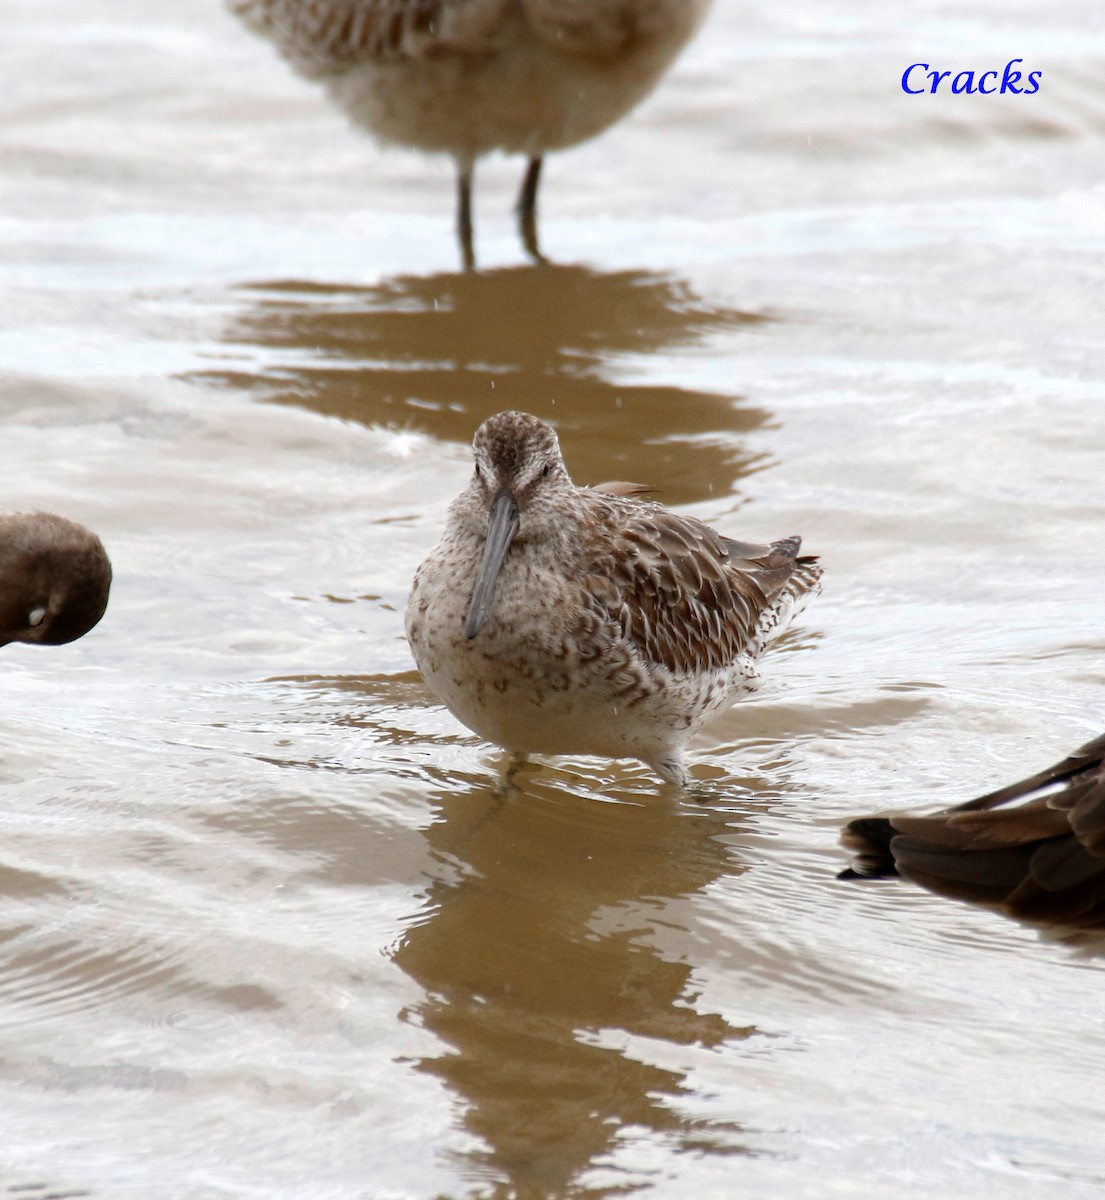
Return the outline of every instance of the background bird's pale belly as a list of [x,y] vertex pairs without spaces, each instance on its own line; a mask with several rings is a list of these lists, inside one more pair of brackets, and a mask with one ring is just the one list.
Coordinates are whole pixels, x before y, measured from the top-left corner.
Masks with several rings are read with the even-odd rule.
[[681,48],[694,23],[680,17],[669,34],[640,42],[627,53],[600,57],[564,53],[549,41],[538,37],[521,17],[512,18],[497,38],[494,48],[470,53],[449,52],[397,60],[363,63],[327,80],[332,95],[355,122],[364,126],[384,142],[413,146],[426,151],[477,156],[494,150],[531,155],[571,146],[596,135],[626,114],[650,91]]

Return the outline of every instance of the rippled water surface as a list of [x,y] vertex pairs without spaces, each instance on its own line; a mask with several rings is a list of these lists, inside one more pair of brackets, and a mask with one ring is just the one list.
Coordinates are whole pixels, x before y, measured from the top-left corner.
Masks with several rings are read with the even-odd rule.
[[[508,214],[520,164],[490,161],[479,176],[479,275],[457,274],[449,164],[376,149],[211,0],[7,0],[0,107],[0,400],[5,466],[0,505],[61,510],[100,531],[117,568],[109,615],[88,638],[60,650],[4,649],[0,687],[0,1195],[191,1200],[536,1200],[548,1197],[1092,1197],[1105,1188],[1105,1036],[1099,951],[897,883],[840,884],[839,824],[863,811],[949,804],[1044,765],[1101,730],[1105,716],[1105,235],[1105,33],[1093,4],[1013,2],[747,5],[725,0],[655,97],[601,140],[550,160],[543,200],[546,269],[523,264]],[[643,767],[582,759],[535,763],[505,801],[495,794],[497,757],[438,707],[416,676],[401,630],[407,584],[471,469],[467,443],[484,416],[514,406],[556,419],[575,479],[630,478],[746,540],[800,533],[826,564],[826,590],[767,664],[761,690],[712,724],[693,756],[694,796],[663,797]],[[1019,57],[1045,74],[1037,96],[904,96],[897,81],[911,61],[982,71]]]

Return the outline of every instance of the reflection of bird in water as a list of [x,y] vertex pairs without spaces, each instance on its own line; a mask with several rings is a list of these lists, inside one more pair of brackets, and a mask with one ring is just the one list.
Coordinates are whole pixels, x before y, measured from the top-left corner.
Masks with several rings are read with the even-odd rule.
[[703,18],[710,0],[227,0],[249,26],[269,37],[302,74],[322,81],[351,118],[384,141],[454,156],[458,169],[457,231],[466,266],[473,266],[471,190],[474,162],[479,156],[497,150],[529,157],[517,207],[521,236],[528,254],[540,260],[535,203],[544,153],[581,143],[614,123],[647,95]]
[[821,571],[814,557],[798,556],[798,537],[760,546],[732,541],[692,517],[679,516],[654,503],[624,494],[625,484],[606,491],[576,487],[568,476],[552,426],[528,414],[507,411],[487,419],[474,436],[475,471],[471,482],[452,505],[444,538],[417,571],[407,611],[407,632],[418,666],[429,687],[461,722],[521,760],[531,753],[639,757],[670,783],[687,784],[682,750],[707,717],[730,704],[755,676],[757,655],[817,589]]
[[59,645],[78,639],[97,624],[106,608],[112,575],[110,564],[99,538],[80,524],[50,513],[0,515],[0,646],[15,641],[37,644]]
[[[601,272],[578,266],[550,265],[390,279],[358,287],[287,281],[249,286],[241,314],[224,327],[223,336],[233,344],[250,346],[251,368],[205,371],[203,377],[252,389],[261,401],[309,407],[326,415],[370,425],[408,426],[412,423],[435,439],[470,444],[473,429],[495,410],[521,408],[552,420],[574,446],[573,468],[584,479],[610,475],[664,482],[665,502],[678,505],[736,491],[743,476],[769,456],[740,436],[764,427],[772,414],[729,391],[697,389],[670,352],[709,341],[721,334],[761,328],[767,318],[707,301],[680,279],[639,271]],[[673,378],[621,369],[635,355],[667,355]],[[627,425],[648,433],[629,442],[621,435]],[[253,352],[260,347],[278,348],[279,354]]]
[[845,827],[841,840],[853,854],[854,866],[840,878],[866,878],[899,874],[943,895],[997,906],[1009,915],[1035,921],[1083,926],[1105,925],[1105,736],[1101,736],[1046,770],[957,807],[929,815],[901,815],[855,819]]
[[[700,1053],[708,1063],[745,1061],[737,1044],[758,1032],[714,1010],[701,993],[709,933],[698,920],[719,878],[731,885],[745,869],[732,847],[745,822],[726,805],[641,804],[639,791],[609,793],[610,803],[597,804],[554,777],[532,780],[527,804],[505,805],[493,790],[455,777],[449,789],[428,793],[431,817],[423,826],[429,886],[421,900],[419,919],[406,927],[391,958],[418,988],[406,1018],[435,1043],[414,1067],[446,1083],[469,1138],[463,1174],[482,1181],[481,1197],[522,1200],[633,1195],[634,1145],[646,1147],[644,1172],[670,1147],[677,1162],[705,1153],[731,1156],[748,1150],[738,1113],[687,1103],[696,1085],[690,1069]],[[753,972],[761,951],[755,922],[743,932],[744,968]],[[772,944],[774,982],[786,976],[788,956]],[[610,1189],[593,1179],[601,1170],[616,1171],[623,1186]],[[363,841],[346,851],[364,871]],[[808,993],[809,958],[801,963],[803,995]],[[853,986],[822,964],[837,986]]]

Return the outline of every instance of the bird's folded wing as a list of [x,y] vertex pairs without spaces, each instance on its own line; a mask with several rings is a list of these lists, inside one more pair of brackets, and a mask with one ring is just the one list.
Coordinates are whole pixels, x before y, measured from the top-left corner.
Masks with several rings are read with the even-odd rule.
[[501,28],[510,0],[228,0],[229,7],[251,28],[271,39],[302,74],[316,78],[364,62],[423,57],[451,53],[482,55],[494,48],[495,35]]
[[695,519],[672,514],[654,505],[622,501],[603,504],[603,536],[594,538],[594,553],[585,573],[584,587],[618,623],[646,660],[678,673],[697,672],[731,666],[757,634],[761,617],[793,573],[795,564],[788,546],[756,546],[728,541]]

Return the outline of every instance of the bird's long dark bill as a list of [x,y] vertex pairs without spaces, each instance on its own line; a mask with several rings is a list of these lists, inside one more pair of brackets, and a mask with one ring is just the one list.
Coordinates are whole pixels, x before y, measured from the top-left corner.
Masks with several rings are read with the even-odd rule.
[[519,514],[513,497],[510,492],[503,490],[496,496],[490,507],[488,532],[483,554],[465,621],[465,634],[468,639],[475,638],[485,623],[497,578],[506,554],[518,528]]

